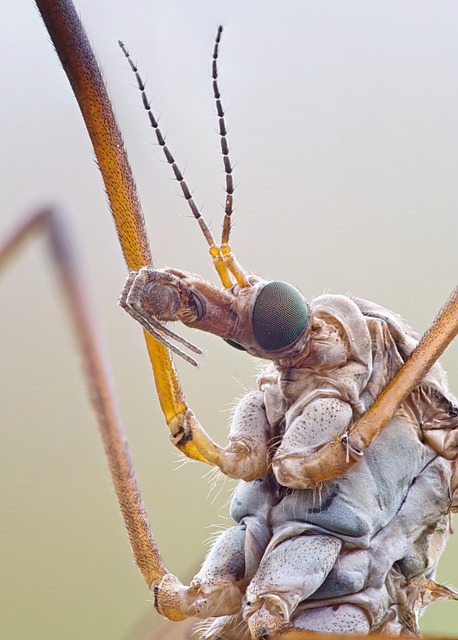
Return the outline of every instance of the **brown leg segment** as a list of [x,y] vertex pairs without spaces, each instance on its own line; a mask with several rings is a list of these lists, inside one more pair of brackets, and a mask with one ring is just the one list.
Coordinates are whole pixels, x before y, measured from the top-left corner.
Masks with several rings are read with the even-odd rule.
[[136,561],[143,576],[148,585],[155,581],[160,580],[167,571],[152,534],[137,484],[118,405],[111,381],[112,377],[105,359],[101,342],[94,325],[71,247],[61,221],[53,211],[47,209],[38,211],[29,217],[12,232],[0,248],[0,268],[4,267],[30,236],[37,232],[45,232],[49,238],[51,253],[54,259],[81,353],[90,397],[96,414],[115,489]]

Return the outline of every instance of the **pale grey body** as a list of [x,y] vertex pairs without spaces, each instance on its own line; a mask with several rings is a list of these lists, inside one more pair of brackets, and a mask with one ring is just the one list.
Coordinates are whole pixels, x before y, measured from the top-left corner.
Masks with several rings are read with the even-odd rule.
[[[450,533],[450,518],[457,481],[458,405],[448,391],[440,365],[436,364],[361,458],[360,462],[344,476],[324,483],[317,489],[300,488],[300,462],[312,448],[339,435],[371,405],[415,346],[416,336],[396,315],[372,303],[331,295],[318,298],[310,305],[319,329],[312,338],[312,367],[286,368],[273,364],[259,376],[259,389],[248,394],[236,409],[230,435],[232,442],[242,442],[250,448],[250,466],[255,476],[257,459],[270,454],[273,473],[239,484],[232,499],[231,515],[238,524],[221,535],[192,584],[200,589],[199,615],[219,616],[209,626],[203,637],[233,640],[251,636],[241,618],[275,614],[306,630],[363,633],[379,629],[394,634],[417,631],[417,613],[431,593],[430,579]],[[242,610],[234,612],[243,595]],[[328,355],[320,361],[321,350]]]

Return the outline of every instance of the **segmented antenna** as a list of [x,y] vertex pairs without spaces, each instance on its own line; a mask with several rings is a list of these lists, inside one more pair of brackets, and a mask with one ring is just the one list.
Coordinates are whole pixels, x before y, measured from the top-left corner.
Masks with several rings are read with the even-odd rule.
[[150,102],[145,91],[145,85],[127,49],[122,41],[117,41],[128,62],[135,76],[138,88],[141,93],[142,101],[144,107],[147,112],[150,123],[155,132],[158,144],[162,149],[168,163],[171,167],[182,191],[183,195],[189,206],[193,215],[198,222],[210,248],[217,247],[212,233],[205,221],[195,202],[186,182],[172,154],[167,146],[165,137],[160,130],[159,125],[152,111]]
[[223,27],[218,27],[213,54],[212,72],[213,84],[213,91],[216,102],[224,167],[226,175],[226,201],[221,246],[216,245],[212,232],[206,223],[194,200],[181,171],[166,144],[166,140],[152,111],[150,102],[145,94],[145,85],[125,45],[120,40],[118,43],[125,56],[136,79],[137,85],[141,93],[143,106],[147,112],[150,123],[155,132],[158,144],[162,149],[168,163],[172,168],[175,178],[179,182],[182,192],[208,243],[215,268],[224,287],[229,289],[233,284],[232,275],[241,287],[251,286],[248,276],[236,260],[228,243],[230,233],[233,202],[233,190],[232,167],[229,159],[225,120],[217,80],[218,76],[217,61]]
[[226,191],[225,214],[223,225],[221,244],[228,244],[231,227],[231,218],[233,210],[233,196],[234,188],[233,184],[232,167],[229,156],[229,149],[227,139],[227,129],[224,116],[225,114],[221,100],[221,93],[218,84],[218,65],[219,47],[223,30],[223,26],[219,26],[217,31],[213,53],[212,70],[212,81],[213,90],[219,122],[219,129],[221,149],[223,157],[223,163],[226,176]]

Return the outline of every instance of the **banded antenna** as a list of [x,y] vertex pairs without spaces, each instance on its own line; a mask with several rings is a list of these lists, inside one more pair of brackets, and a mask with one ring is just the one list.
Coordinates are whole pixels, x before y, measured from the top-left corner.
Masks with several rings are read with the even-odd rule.
[[233,196],[234,188],[233,184],[232,167],[229,156],[229,149],[227,139],[227,129],[224,117],[225,115],[221,100],[221,94],[218,83],[218,65],[219,47],[223,30],[223,26],[219,26],[217,31],[213,53],[212,70],[212,80],[213,92],[216,103],[217,114],[219,119],[219,129],[221,149],[223,157],[223,163],[226,176],[226,190],[225,213],[223,225],[221,244],[228,245],[231,228],[231,218],[233,210]]
[[218,76],[217,62],[223,26],[218,26],[213,53],[212,70],[213,90],[219,121],[219,129],[224,168],[226,175],[226,199],[221,246],[217,245],[210,229],[196,204],[185,179],[166,143],[166,139],[161,130],[151,108],[151,103],[146,94],[145,85],[134,62],[122,41],[117,41],[125,56],[136,79],[137,86],[141,94],[143,106],[147,112],[150,123],[155,132],[157,141],[164,153],[166,160],[170,166],[194,217],[198,222],[202,232],[209,246],[214,265],[224,287],[229,288],[233,286],[232,274],[238,284],[242,287],[251,286],[246,274],[236,260],[228,243],[229,239],[233,206],[233,187],[232,168],[229,157],[229,150],[227,140],[227,133],[220,93],[217,80]]

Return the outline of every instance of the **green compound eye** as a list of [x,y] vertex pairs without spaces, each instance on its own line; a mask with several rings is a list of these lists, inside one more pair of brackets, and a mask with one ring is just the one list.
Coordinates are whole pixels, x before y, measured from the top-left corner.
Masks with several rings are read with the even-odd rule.
[[297,289],[288,283],[277,281],[273,281],[268,283],[262,288],[255,301],[252,318],[254,334],[258,345],[265,351],[273,352],[284,348],[294,343],[305,329],[308,317],[308,310],[306,302]]

